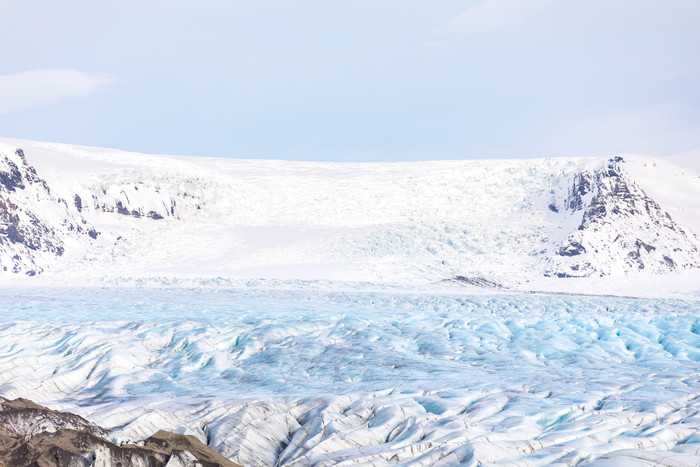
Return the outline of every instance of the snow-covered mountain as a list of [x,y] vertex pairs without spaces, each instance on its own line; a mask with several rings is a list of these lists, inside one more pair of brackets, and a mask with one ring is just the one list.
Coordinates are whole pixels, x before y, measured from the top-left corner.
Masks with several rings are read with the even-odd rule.
[[606,161],[594,170],[584,170],[576,176],[564,205],[565,210],[570,212],[571,217],[580,221],[576,230],[570,233],[567,239],[551,258],[546,275],[555,275],[559,277],[622,274],[645,270],[657,273],[671,272],[677,269],[697,268],[700,264],[698,250],[698,238],[691,232],[687,232],[653,199],[647,194],[625,170],[623,157],[617,156]]
[[660,159],[626,155],[603,158],[568,158],[397,163],[320,163],[155,156],[103,149],[5,139],[0,139],[0,273],[5,279],[39,275],[52,278],[141,277],[207,277],[363,281],[383,283],[429,283],[457,277],[508,285],[545,278],[615,276],[697,270],[700,266],[700,178],[695,170]]
[[22,149],[16,149],[12,154],[0,156],[0,257],[2,272],[14,274],[23,273],[32,276],[43,271],[42,265],[51,263],[54,258],[63,256],[67,247],[73,254],[91,247],[99,234],[83,217],[69,209],[66,200],[53,194],[46,181],[39,177],[34,167],[28,164]]

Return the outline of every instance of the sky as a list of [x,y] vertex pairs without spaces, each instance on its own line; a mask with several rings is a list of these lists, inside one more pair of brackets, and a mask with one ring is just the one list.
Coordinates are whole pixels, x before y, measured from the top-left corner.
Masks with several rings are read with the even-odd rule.
[[122,149],[146,153],[326,161],[381,161],[607,155],[628,152],[658,156],[700,149],[700,2],[696,0],[449,0],[434,1],[398,0],[197,0],[3,0],[0,9],[0,136]]

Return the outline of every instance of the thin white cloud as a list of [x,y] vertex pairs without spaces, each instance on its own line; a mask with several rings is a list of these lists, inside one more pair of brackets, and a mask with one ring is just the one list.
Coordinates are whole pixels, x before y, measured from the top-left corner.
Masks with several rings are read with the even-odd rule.
[[436,30],[437,34],[450,36],[474,33],[480,33],[499,28],[508,27],[524,20],[533,14],[558,1],[556,0],[487,0],[487,1],[462,13],[445,26]]
[[114,77],[108,74],[80,72],[72,69],[39,69],[14,74],[0,75],[0,114],[8,114],[29,108],[44,106],[68,99],[89,96],[102,90],[107,86],[115,82]]

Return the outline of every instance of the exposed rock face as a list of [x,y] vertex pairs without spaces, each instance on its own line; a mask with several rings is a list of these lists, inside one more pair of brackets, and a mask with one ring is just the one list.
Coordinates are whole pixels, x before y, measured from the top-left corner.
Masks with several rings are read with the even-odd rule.
[[178,467],[182,466],[225,467],[236,467],[234,463],[213,451],[194,437],[159,431],[139,445],[126,444],[119,446],[104,439],[107,431],[74,414],[54,411],[22,399],[11,401],[0,397],[0,467],[17,467],[34,466],[38,467],[89,466],[121,466]]
[[680,268],[700,267],[700,253],[698,249],[698,239],[691,233],[686,232],[624,172],[624,160],[620,157],[610,158],[598,171],[580,173],[574,180],[565,204],[569,216],[582,216],[578,227],[558,249],[550,260],[545,275],[563,277],[599,276],[645,270],[656,273],[670,272]]
[[[72,232],[78,235],[89,235],[92,231],[95,239],[98,233],[82,219],[75,218],[68,210],[65,202],[53,196],[47,183],[38,176],[35,169],[27,163],[24,152],[18,148],[13,155],[0,155],[0,270],[33,275],[42,272],[41,261],[37,261],[42,255],[62,256],[65,250],[63,233]],[[48,220],[46,213],[50,213]]]
[[468,277],[459,275],[449,279],[442,282],[456,283],[455,284],[485,288],[504,289],[502,285],[498,283],[482,277]]
[[0,426],[19,435],[32,437],[45,432],[53,433],[63,428],[88,432],[100,436],[106,436],[108,432],[75,414],[58,412],[39,405],[29,400],[21,399],[10,400],[0,397]]
[[135,184],[129,178],[124,178],[124,173],[112,180],[96,183],[84,192],[85,198],[76,193],[75,198],[76,207],[80,204],[79,210],[112,213],[139,218],[149,218],[155,220],[160,220],[169,217],[180,218],[201,208],[202,202],[196,197],[178,189],[175,193],[171,194],[169,190],[163,190],[158,185],[142,182]]
[[[47,183],[37,175],[35,168],[29,165],[22,149],[17,149],[13,154],[0,154],[0,272],[23,273],[31,276],[41,273],[50,262],[49,258],[64,255],[67,245],[82,247],[86,254],[96,246],[96,241],[102,233],[86,220],[97,212],[153,220],[159,220],[169,217],[179,218],[201,209],[202,201],[179,186],[163,189],[158,185],[151,182],[136,182],[125,173],[87,185],[75,184],[75,191],[62,198],[54,194]],[[176,183],[164,176],[163,183]]]

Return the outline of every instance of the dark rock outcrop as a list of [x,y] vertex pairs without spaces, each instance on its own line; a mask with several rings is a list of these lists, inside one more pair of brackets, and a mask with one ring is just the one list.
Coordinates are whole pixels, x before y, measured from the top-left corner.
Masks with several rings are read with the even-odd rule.
[[54,411],[24,399],[8,400],[0,397],[0,467],[18,467],[33,466],[37,467],[90,466],[125,466],[137,465],[157,467],[174,466],[233,467],[237,465],[209,448],[195,437],[159,431],[141,443],[117,445],[105,439],[107,431],[74,414]]
[[10,400],[0,397],[0,426],[20,435],[32,437],[44,432],[52,433],[64,428],[88,432],[100,436],[107,436],[107,431],[74,414],[55,411],[39,405],[27,399],[21,399]]
[[82,200],[79,195],[76,194],[74,197],[74,204],[78,212],[82,212]]
[[442,281],[447,282],[454,283],[466,286],[474,286],[484,288],[505,289],[501,284],[479,276],[469,277],[459,275],[449,279]]
[[19,189],[24,189],[23,179],[18,167],[12,160],[6,158],[5,163],[6,167],[4,170],[0,170],[0,184],[8,191],[13,192]]
[[[91,193],[91,204],[81,198],[81,207],[83,211],[96,211],[108,213],[113,213],[136,218],[146,218],[154,220],[161,220],[168,217],[179,219],[201,208],[202,201],[197,197],[181,190],[171,194],[151,181],[139,182],[135,185],[132,179],[117,178],[101,182],[88,188]],[[76,200],[80,195],[75,195]]]
[[574,211],[578,211],[584,208],[584,197],[591,192],[592,186],[592,174],[585,172],[583,172],[576,177],[569,192],[569,195],[566,204],[567,209]]

